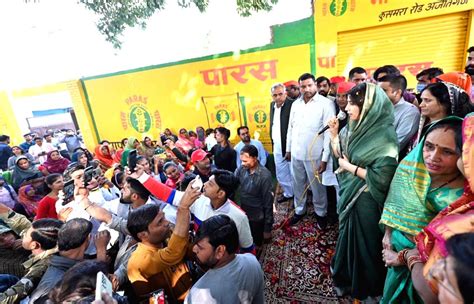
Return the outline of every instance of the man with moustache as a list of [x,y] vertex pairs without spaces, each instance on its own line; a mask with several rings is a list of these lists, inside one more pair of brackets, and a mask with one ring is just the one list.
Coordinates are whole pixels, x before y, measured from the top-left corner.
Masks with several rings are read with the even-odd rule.
[[189,240],[190,208],[200,195],[200,190],[192,187],[191,182],[181,199],[178,207],[176,224],[166,247],[165,242],[171,231],[169,223],[158,206],[152,204],[142,206],[132,211],[128,217],[127,228],[134,240],[138,242],[137,248],[132,254],[128,263],[127,273],[136,295],[140,299],[147,297],[149,293],[161,288],[164,289],[169,301],[174,303],[183,300],[192,284],[190,272],[183,260],[186,253]]
[[273,100],[270,105],[270,137],[272,141],[274,159],[276,171],[276,178],[283,191],[281,197],[277,198],[277,202],[280,203],[292,199],[294,195],[290,167],[290,162],[285,158],[288,126],[291,109],[293,102],[287,95],[284,84],[278,83],[271,87],[272,100]]
[[257,247],[257,251],[263,244],[263,240],[267,241],[271,240],[271,233],[273,222],[273,199],[274,201],[272,178],[270,171],[259,163],[259,151],[254,145],[250,144],[243,147],[240,152],[241,166],[236,170],[235,174],[240,183],[240,203],[241,207],[245,212],[249,220],[250,227],[254,243]]
[[325,97],[329,98],[328,95],[330,90],[331,84],[330,79],[324,76],[321,76],[316,79],[317,91],[319,92],[317,93]]
[[283,84],[286,90],[287,96],[289,100],[293,101],[297,99],[301,96],[301,94],[298,82],[293,80],[289,81],[288,81]]
[[215,167],[211,162],[209,155],[207,152],[201,149],[196,149],[191,155],[191,160],[194,165],[194,169],[193,174],[200,176],[201,179],[203,183],[207,182],[211,176],[211,172],[215,169]]
[[312,200],[319,229],[324,229],[327,224],[327,197],[325,188],[317,177],[325,173],[330,154],[329,146],[330,142],[328,131],[318,136],[318,132],[324,128],[329,120],[335,116],[335,108],[333,102],[317,93],[315,77],[312,74],[306,73],[300,76],[299,81],[303,95],[293,103],[291,110],[287,136],[286,155],[287,160],[291,160],[292,168],[292,174],[295,198],[295,213],[288,224],[293,225],[300,221],[304,216],[306,212],[306,194],[308,187],[305,187],[308,183],[313,195]]
[[251,254],[237,254],[239,246],[239,234],[236,225],[232,219],[226,215],[220,214],[209,218],[203,222],[196,235],[196,239],[193,247],[193,251],[199,263],[209,269],[194,285],[189,292],[184,302],[185,304],[200,303],[250,303],[261,304],[265,303],[264,294],[264,275],[261,266],[256,258]]
[[176,222],[176,208],[167,204],[161,203],[153,199],[149,191],[136,179],[128,177],[121,191],[121,197],[112,201],[107,202],[101,206],[90,202],[89,200],[83,200],[81,203],[83,209],[92,217],[98,221],[105,223],[108,228],[118,231],[120,233],[119,242],[119,250],[116,257],[114,265],[114,274],[111,276],[114,287],[124,286],[128,282],[127,269],[128,262],[132,253],[137,249],[137,241],[131,236],[127,227],[127,220],[130,212],[144,205],[154,205],[161,209],[165,216],[166,220]]

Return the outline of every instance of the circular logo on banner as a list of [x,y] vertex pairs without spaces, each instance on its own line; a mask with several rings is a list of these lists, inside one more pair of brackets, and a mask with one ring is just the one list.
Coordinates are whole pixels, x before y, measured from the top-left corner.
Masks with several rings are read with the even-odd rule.
[[146,109],[146,108],[141,105],[133,105],[130,111],[129,118],[131,126],[138,132],[140,133],[144,133],[149,131],[151,127],[152,123],[152,118],[151,116]]
[[262,110],[257,110],[254,115],[254,119],[257,123],[262,124],[266,122],[267,118],[267,114]]
[[227,123],[230,119],[230,115],[229,114],[226,110],[222,109],[216,113],[216,118],[219,123],[223,124]]
[[341,16],[346,12],[348,5],[347,0],[333,0],[330,5],[330,11],[333,16]]

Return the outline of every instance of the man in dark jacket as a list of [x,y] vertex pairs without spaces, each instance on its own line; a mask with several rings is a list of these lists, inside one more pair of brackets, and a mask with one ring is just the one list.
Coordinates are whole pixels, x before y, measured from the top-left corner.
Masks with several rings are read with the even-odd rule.
[[30,297],[30,303],[45,303],[48,298],[48,294],[58,282],[62,280],[65,272],[70,268],[84,259],[84,253],[88,246],[92,229],[92,224],[90,221],[80,218],[75,218],[65,223],[58,232],[58,247],[59,253],[52,256],[49,265],[38,286]]
[[272,86],[271,91],[273,100],[270,105],[270,136],[272,140],[274,159],[275,160],[276,174],[277,179],[283,191],[283,195],[276,201],[280,203],[293,198],[293,190],[289,159],[285,158],[286,151],[287,133],[290,114],[293,101],[287,97],[287,93],[283,84],[279,83]]
[[259,163],[258,154],[258,149],[254,146],[250,144],[244,146],[240,152],[240,157],[242,164],[236,171],[235,174],[239,179],[240,185],[240,199],[241,207],[245,212],[248,218],[252,235],[254,242],[257,247],[257,254],[264,240],[270,240],[273,221],[273,203],[274,197],[273,192],[272,177],[270,171]]
[[0,135],[0,169],[2,170],[6,170],[8,169],[7,162],[8,164],[8,159],[13,155],[11,147],[9,146],[10,142],[10,137],[6,135]]

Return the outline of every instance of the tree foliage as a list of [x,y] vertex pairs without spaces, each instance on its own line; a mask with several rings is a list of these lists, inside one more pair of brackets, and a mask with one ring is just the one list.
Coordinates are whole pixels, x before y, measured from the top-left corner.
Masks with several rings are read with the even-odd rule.
[[[98,15],[99,19],[97,25],[99,32],[105,36],[107,41],[111,42],[115,48],[121,48],[121,43],[120,38],[124,30],[128,27],[138,26],[145,28],[148,20],[155,12],[163,9],[165,5],[165,0],[79,0],[79,2]],[[236,0],[239,15],[246,17],[255,12],[264,11],[270,11],[274,5],[279,1],[277,0]],[[178,4],[182,7],[186,8],[194,5],[198,8],[200,12],[204,12],[208,6],[210,0],[177,0]],[[214,0],[218,2],[224,0]]]

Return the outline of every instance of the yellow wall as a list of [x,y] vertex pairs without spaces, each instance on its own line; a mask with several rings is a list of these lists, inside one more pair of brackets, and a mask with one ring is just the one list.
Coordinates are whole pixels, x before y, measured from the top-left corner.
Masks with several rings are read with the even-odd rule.
[[11,144],[17,145],[24,141],[21,131],[17,123],[13,110],[11,106],[9,97],[7,92],[0,92],[0,108],[2,109],[0,112],[0,134],[9,135],[11,140]]
[[[268,134],[269,128],[269,104],[271,100],[270,87],[275,83],[295,79],[302,73],[310,70],[310,51],[308,44],[206,60],[178,64],[151,69],[83,80],[93,118],[100,138],[119,142],[123,137],[134,136],[140,139],[147,135],[155,139],[166,128],[171,128],[175,133],[180,128],[194,129],[198,126],[209,127],[224,125],[230,128],[235,142],[236,129],[240,123],[249,122],[251,135],[258,130],[261,139],[270,151]],[[238,97],[244,101],[245,106],[238,108]],[[220,112],[223,116],[215,116],[221,108],[227,112]],[[207,115],[203,101],[207,104]],[[257,112],[264,109],[264,113]]]
[[[333,76],[339,75],[355,66],[348,62],[338,62],[338,54],[337,43],[338,33],[390,24],[470,10],[474,9],[474,0],[468,0],[345,0],[319,0],[314,2],[316,53],[316,70],[318,75]],[[469,14],[470,22],[466,36],[466,46],[474,44],[472,25],[472,10]],[[396,63],[390,62],[390,57],[382,64],[398,64],[411,63],[412,58],[410,53],[406,51],[405,58]],[[451,47],[448,45],[443,45],[441,40],[438,47],[443,48]],[[465,49],[459,56],[466,55]],[[413,45],[415,49],[423,46]],[[458,66],[459,71],[464,66]],[[431,35],[436,35],[435,30]],[[435,61],[432,66],[437,66]],[[366,55],[370,56],[370,52]]]
[[[10,98],[6,98],[7,94],[0,94],[0,104],[3,109],[7,108],[7,118],[10,119],[9,124],[10,134],[20,133],[20,132],[16,118],[11,107],[10,102],[15,102],[15,99],[20,99],[26,97],[31,97],[51,94],[53,93],[66,92],[69,96],[76,114],[86,146],[90,148],[94,147],[97,140],[93,131],[91,120],[88,113],[84,95],[80,81],[76,80],[72,80],[38,87],[17,90],[10,92]],[[1,114],[3,113],[0,113],[0,127],[3,121]],[[20,137],[16,143],[22,142],[21,134]],[[4,102],[8,106],[4,108]]]

